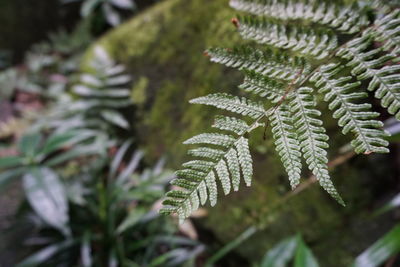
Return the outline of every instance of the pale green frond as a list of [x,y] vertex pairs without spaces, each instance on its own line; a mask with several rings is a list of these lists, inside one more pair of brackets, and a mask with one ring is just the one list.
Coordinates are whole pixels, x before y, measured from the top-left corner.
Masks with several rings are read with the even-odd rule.
[[203,176],[205,175],[205,172],[193,169],[182,169],[184,170],[179,170],[175,172],[175,174],[178,178],[183,179],[185,179],[196,182],[201,181]]
[[194,157],[207,158],[211,159],[212,160],[216,160],[223,156],[225,152],[222,150],[205,147],[200,147],[198,148],[192,149],[188,151],[188,154]]
[[215,93],[217,94],[212,94],[194,99],[191,100],[190,103],[195,104],[200,104],[213,106],[217,108],[225,110],[256,119],[261,116],[265,113],[265,111],[262,104],[254,102],[248,99],[243,97],[239,97],[224,93]]
[[221,134],[215,133],[204,133],[193,137],[185,141],[183,144],[191,145],[192,144],[207,144],[225,147],[230,147],[235,140],[232,136],[228,135]]
[[299,184],[301,175],[301,151],[300,144],[298,140],[297,135],[294,128],[294,122],[292,116],[288,107],[286,104],[282,104],[275,110],[269,118],[271,122],[273,137],[275,140],[276,150],[280,156],[282,162],[289,177],[290,184],[293,189]]
[[379,18],[375,21],[373,31],[374,35],[374,39],[379,42],[383,43],[382,48],[386,51],[396,54],[398,57],[400,54],[400,9],[396,9],[391,12],[383,17]]
[[246,133],[246,132],[249,128],[249,125],[243,120],[234,117],[220,116],[216,116],[214,123],[212,127],[216,128],[221,130],[230,131],[238,135],[242,135]]
[[247,92],[255,94],[268,99],[272,102],[275,103],[279,102],[284,93],[286,86],[284,83],[274,80],[272,80],[264,76],[253,71],[245,71],[246,76],[244,82],[238,88],[242,89]]
[[400,120],[400,73],[399,75],[400,65],[387,65],[391,59],[397,58],[392,54],[382,54],[382,48],[368,50],[368,48],[371,44],[372,40],[372,34],[370,30],[361,37],[357,38],[350,42],[344,47],[337,52],[337,55],[350,61],[346,64],[352,68],[352,74],[356,76],[360,80],[372,79],[369,84],[368,90],[375,91],[375,97],[381,100],[381,105],[386,108],[388,108],[388,112],[396,116],[397,119]]
[[293,118],[296,131],[302,152],[308,166],[319,182],[322,187],[335,199],[341,204],[344,205],[344,203],[334,186],[329,175],[327,163],[328,163],[327,152],[328,145],[327,141],[329,138],[325,133],[325,129],[322,125],[322,121],[318,118],[321,114],[320,111],[316,110],[316,105],[314,97],[312,94],[313,90],[307,87],[302,87],[291,94],[290,108]]
[[212,62],[218,63],[241,70],[251,70],[268,77],[272,79],[277,79],[290,81],[296,78],[300,74],[307,72],[303,70],[308,68],[303,58],[295,57],[291,57],[283,52],[275,53],[270,50],[260,50],[245,46],[237,47],[233,49],[228,49],[214,48],[207,50],[207,54],[210,56]]
[[243,38],[257,41],[258,43],[270,45],[279,48],[288,49],[304,56],[309,56],[318,59],[322,59],[328,56],[338,45],[337,37],[332,32],[328,31],[322,32],[323,31],[317,32],[308,28],[296,26],[289,26],[276,22],[272,22],[264,18],[256,18],[248,16],[244,17],[238,17],[238,29]]
[[241,173],[240,172],[240,165],[237,153],[235,149],[230,149],[232,150],[229,150],[225,157],[226,161],[227,162],[229,171],[232,177],[232,183],[233,189],[234,191],[238,191],[239,189]]
[[210,169],[214,167],[215,163],[216,162],[211,161],[201,160],[193,160],[182,164],[183,167],[191,169],[200,171],[205,172],[209,171]]
[[[208,158],[208,160],[193,160],[183,164],[185,169],[176,172],[177,179],[174,179],[171,184],[183,188],[180,190],[173,190],[166,194],[167,198],[163,203],[165,207],[161,210],[164,214],[177,213],[181,222],[200,206],[205,204],[208,198],[212,207],[217,203],[217,179],[219,180],[225,195],[230,193],[232,188],[237,191],[239,187],[241,176],[248,187],[251,183],[252,173],[252,161],[248,145],[248,140],[243,137],[239,137],[231,142],[229,146],[225,146],[225,150],[220,150],[201,148],[190,154],[199,155],[204,158]],[[204,142],[203,138],[226,138],[226,136],[218,134],[202,134],[199,142],[193,139],[199,139],[199,136],[189,139],[191,144],[209,144],[213,145],[221,141]]]
[[322,25],[347,33],[354,33],[358,31],[364,26],[368,24],[368,19],[364,11],[356,5],[351,6],[347,5],[338,5],[334,2],[316,1],[311,0],[307,1],[301,1],[289,0],[285,1],[269,0],[231,0],[230,3],[231,7],[237,10],[280,20],[289,21],[300,20],[305,22],[311,22]]
[[310,81],[314,82],[319,89],[320,93],[324,94],[324,100],[329,103],[329,109],[334,110],[333,117],[338,120],[339,126],[343,128],[342,132],[346,134],[350,132],[355,135],[355,139],[351,143],[357,153],[388,153],[388,143],[384,138],[386,135],[382,128],[384,123],[375,119],[380,114],[371,110],[371,105],[367,103],[360,103],[360,100],[364,100],[368,95],[364,92],[357,92],[356,89],[360,87],[360,82],[351,82],[352,77],[346,76],[336,78],[337,74],[344,68],[336,64],[329,64],[320,67],[319,71],[314,74]]
[[230,174],[229,173],[225,160],[220,160],[216,166],[215,165],[215,169],[220,181],[225,195],[229,194],[231,190]]
[[245,137],[240,137],[238,141],[235,144],[236,149],[239,161],[241,168],[244,181],[247,186],[251,186],[251,182],[253,174],[252,160],[249,149],[248,139],[244,138]]

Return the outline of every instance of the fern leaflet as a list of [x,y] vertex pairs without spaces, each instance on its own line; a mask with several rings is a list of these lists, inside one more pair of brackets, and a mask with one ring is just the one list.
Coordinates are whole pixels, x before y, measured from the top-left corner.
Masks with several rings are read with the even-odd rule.
[[339,126],[343,127],[343,133],[346,134],[350,132],[354,133],[356,137],[351,143],[357,153],[363,153],[367,154],[375,152],[378,153],[387,153],[388,142],[382,138],[387,135],[382,129],[383,123],[374,119],[380,114],[371,111],[371,105],[367,103],[357,104],[352,102],[363,99],[368,95],[364,92],[351,92],[361,84],[359,82],[351,83],[352,77],[348,76],[337,78],[333,77],[343,69],[336,64],[329,64],[321,67],[319,71],[314,74],[310,81],[315,82],[316,86],[320,88],[319,92],[323,93],[325,96],[324,100],[329,103],[329,108],[335,111],[332,116],[338,120]]

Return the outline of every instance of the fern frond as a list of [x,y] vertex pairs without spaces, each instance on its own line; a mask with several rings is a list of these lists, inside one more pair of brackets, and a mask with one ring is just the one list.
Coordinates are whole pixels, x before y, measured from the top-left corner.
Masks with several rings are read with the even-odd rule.
[[343,135],[351,132],[355,134],[355,139],[351,143],[357,153],[386,153],[389,151],[386,147],[388,146],[388,142],[382,138],[387,134],[382,130],[383,122],[374,119],[380,114],[371,110],[371,105],[367,103],[362,103],[358,104],[353,102],[366,98],[368,93],[362,92],[352,92],[360,86],[360,82],[351,82],[352,77],[348,76],[337,78],[334,77],[344,68],[336,64],[331,64],[320,67],[319,71],[314,74],[310,81],[315,83],[321,93],[325,95],[324,100],[329,103],[329,110],[335,110],[333,117],[338,120],[338,125],[343,128]]
[[396,9],[388,14],[376,20],[374,24],[374,29],[373,31],[375,40],[383,43],[382,48],[386,51],[393,53],[400,56],[400,10]]
[[277,103],[281,98],[284,94],[285,84],[276,80],[272,80],[264,76],[253,71],[243,71],[246,75],[243,83],[238,88],[242,89],[247,92],[255,94],[268,99],[273,103]]
[[301,151],[300,144],[297,137],[293,124],[293,119],[289,109],[286,104],[281,104],[269,118],[271,122],[273,137],[275,140],[276,150],[280,156],[283,164],[288,174],[290,183],[292,188],[294,188],[299,184],[301,175]]
[[238,158],[242,171],[244,181],[247,186],[251,186],[251,179],[253,174],[252,161],[252,160],[249,149],[248,139],[241,137],[236,143],[236,151],[237,149]]
[[[206,144],[219,145],[226,148],[217,152],[213,149],[206,147],[202,147],[201,150],[197,149],[195,153],[191,152],[191,154],[199,155],[210,160],[192,160],[182,165],[187,168],[176,172],[178,178],[173,180],[171,184],[176,185],[182,188],[181,190],[173,190],[167,194],[167,199],[162,203],[166,206],[160,212],[166,214],[177,213],[181,222],[190,215],[193,211],[197,210],[200,204],[204,205],[208,198],[212,207],[217,203],[217,186],[216,179],[218,178],[223,189],[225,195],[230,194],[232,187],[236,191],[239,187],[241,176],[247,186],[250,186],[253,171],[252,166],[252,161],[249,150],[247,139],[241,136],[231,142],[229,146],[226,146],[225,137],[221,138],[220,134],[213,134],[220,140],[211,142],[206,142]],[[191,144],[204,143],[202,139],[199,143],[199,136],[190,139],[184,143]],[[211,154],[211,158],[206,156]]]
[[213,161],[199,160],[193,160],[187,162],[182,165],[183,167],[195,170],[206,172],[210,170],[213,167],[215,163]]
[[246,133],[246,132],[249,128],[249,125],[244,121],[240,119],[233,117],[220,116],[216,116],[216,118],[214,122],[213,127],[221,130],[230,131],[238,135],[242,135]]
[[368,47],[371,45],[373,32],[369,31],[362,36],[351,41],[337,52],[337,55],[348,60],[347,66],[352,67],[352,74],[356,76],[360,80],[372,79],[369,84],[368,90],[375,91],[375,97],[381,100],[381,105],[386,108],[388,108],[388,112],[400,120],[400,73],[399,75],[400,65],[386,65],[389,61],[396,57],[392,54],[382,54],[382,48],[368,50]]
[[317,32],[297,26],[290,26],[275,22],[271,22],[264,18],[261,19],[247,16],[248,17],[238,17],[238,29],[243,38],[257,41],[258,43],[271,45],[278,48],[289,49],[292,51],[297,52],[304,56],[311,56],[317,59],[322,59],[328,56],[338,45],[337,38],[332,32],[328,31],[322,32]]
[[194,144],[206,144],[227,147],[231,146],[232,144],[235,140],[232,136],[223,134],[215,133],[204,133],[195,136],[185,141],[183,144],[189,144],[187,145]]
[[246,46],[241,47],[237,47],[231,50],[218,48],[213,48],[206,51],[210,57],[211,61],[225,65],[228,67],[236,68],[240,70],[251,70],[268,77],[272,79],[279,79],[289,81],[295,79],[298,75],[298,73],[305,73],[304,69],[307,69],[305,60],[303,58],[295,57],[291,57],[284,53],[275,53],[269,50],[262,51]]
[[347,33],[354,33],[360,30],[360,28],[368,24],[368,19],[364,11],[357,6],[341,6],[334,4],[336,3],[321,1],[298,1],[290,0],[286,1],[268,0],[258,0],[254,1],[250,0],[231,0],[230,3],[231,7],[237,10],[247,12],[256,15],[260,15],[272,18],[291,21],[296,20],[310,21],[322,25]]
[[243,97],[242,98],[228,94],[224,93],[215,93],[217,94],[212,94],[194,99],[191,100],[190,103],[195,104],[200,104],[213,106],[218,108],[246,116],[256,119],[263,115],[265,111],[261,103],[256,103],[250,100]]
[[316,104],[312,94],[313,90],[307,87],[302,87],[291,94],[290,109],[293,116],[294,124],[302,152],[308,166],[319,182],[322,187],[334,198],[341,204],[344,205],[344,203],[334,186],[330,178],[327,165],[328,161],[326,148],[328,148],[327,140],[330,138],[325,133],[325,129],[322,125],[322,121],[317,118],[322,114],[315,108]]
[[188,154],[194,157],[207,158],[214,160],[216,160],[220,158],[225,152],[222,150],[206,147],[201,147],[193,149],[192,149],[188,151]]

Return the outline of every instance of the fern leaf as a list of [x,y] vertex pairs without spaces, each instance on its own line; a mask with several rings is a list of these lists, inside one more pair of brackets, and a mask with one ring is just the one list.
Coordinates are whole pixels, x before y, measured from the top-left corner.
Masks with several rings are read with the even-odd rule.
[[249,47],[243,46],[245,47],[238,47],[230,50],[218,48],[208,49],[207,53],[210,57],[212,62],[220,63],[229,67],[236,68],[240,70],[251,70],[266,76],[272,79],[279,79],[289,81],[294,79],[306,69],[306,64],[303,58],[295,57],[290,57],[286,54],[282,53],[274,53],[269,50],[262,51]]
[[203,166],[200,166],[196,169],[186,169],[180,170],[175,172],[176,176],[183,179],[183,178],[188,180],[196,182],[201,181],[203,176],[206,173],[198,170]]
[[[177,179],[174,179],[171,184],[179,186],[183,190],[174,190],[167,193],[167,199],[163,201],[164,208],[160,211],[165,214],[177,213],[181,222],[186,218],[194,211],[198,209],[199,205],[204,205],[208,198],[212,207],[217,203],[217,184],[216,179],[218,178],[223,189],[225,195],[230,193],[232,188],[236,191],[239,187],[241,175],[247,186],[251,185],[252,172],[252,161],[249,150],[248,144],[248,140],[241,136],[234,140],[232,137],[219,134],[202,134],[189,139],[188,144],[206,144],[217,145],[225,148],[225,150],[217,150],[212,148],[202,147],[201,149],[191,150],[191,154],[206,158],[209,160],[193,160],[183,164],[185,169],[176,172]],[[205,141],[205,139],[215,139],[212,141]],[[229,146],[226,141],[229,140]]]
[[185,141],[183,144],[207,144],[225,147],[230,147],[235,140],[232,136],[228,135],[221,134],[215,133],[204,133],[193,137]]
[[256,119],[264,115],[265,111],[261,103],[256,103],[249,100],[243,97],[241,98],[229,94],[223,93],[215,93],[217,94],[212,94],[202,97],[197,98],[190,101],[190,103],[195,104],[200,104],[214,106],[220,109],[227,110],[233,112]]
[[287,26],[280,23],[271,22],[264,18],[260,19],[251,17],[238,17],[238,28],[240,33],[244,39],[249,39],[257,41],[258,43],[271,45],[278,48],[289,49],[305,56],[311,56],[317,59],[322,59],[328,56],[332,50],[334,50],[337,46],[337,37],[331,32],[327,31],[318,33],[312,30],[307,30],[303,27],[293,26],[290,28]]
[[247,186],[251,186],[251,179],[253,174],[252,161],[249,149],[248,140],[247,138],[241,137],[235,144],[240,165],[242,170],[243,178]]
[[325,129],[322,125],[322,121],[317,118],[322,114],[314,108],[316,105],[312,93],[312,89],[307,87],[301,87],[291,95],[290,108],[295,123],[294,124],[302,152],[308,166],[319,182],[322,187],[335,199],[341,204],[344,205],[344,203],[334,186],[330,178],[327,164],[328,162],[326,148],[328,148],[327,140],[330,138],[325,133]]
[[183,167],[188,168],[199,171],[206,172],[213,168],[215,163],[211,161],[199,160],[192,160],[194,161],[190,161],[183,164]]
[[344,47],[337,52],[337,55],[348,60],[348,66],[352,67],[352,74],[356,76],[360,80],[372,78],[367,89],[375,92],[375,97],[381,100],[381,105],[386,108],[388,108],[388,112],[394,115],[400,121],[400,73],[399,75],[400,65],[388,66],[384,65],[390,60],[396,57],[392,54],[387,54],[381,55],[382,48],[367,50],[371,43],[372,32],[368,31],[363,36],[350,41],[346,47]]
[[206,185],[208,189],[209,194],[209,198],[210,204],[212,207],[216,205],[217,201],[218,192],[217,187],[215,176],[214,172],[209,172],[209,173],[205,178]]
[[232,177],[232,184],[234,191],[238,191],[239,190],[240,180],[240,175],[241,177],[240,170],[240,165],[238,157],[238,155],[235,149],[231,149],[226,155],[225,157],[228,165],[228,168]]
[[242,135],[246,133],[246,132],[249,128],[249,126],[244,120],[238,119],[234,117],[218,116],[216,116],[215,123],[214,121],[213,127],[221,130],[230,131],[238,135]]
[[393,53],[400,56],[400,10],[397,9],[380,18],[375,21],[375,26],[373,31],[374,33],[374,39],[379,42],[383,42],[382,48],[386,51]]
[[355,88],[359,88],[360,82],[351,83],[352,77],[345,77],[335,78],[334,76],[343,69],[336,64],[329,64],[321,67],[319,71],[314,74],[310,81],[314,82],[319,89],[319,92],[325,95],[324,100],[329,103],[329,108],[335,111],[332,117],[339,119],[338,124],[343,128],[342,132],[346,134],[350,132],[354,133],[356,137],[351,143],[357,153],[387,153],[388,142],[382,138],[387,135],[382,129],[383,123],[374,119],[380,114],[371,111],[371,105],[366,103],[356,104],[354,102],[362,99],[368,96],[363,92],[353,92]]
[[244,82],[238,87],[242,89],[247,92],[255,94],[268,99],[274,103],[280,102],[279,101],[284,94],[284,89],[285,87],[284,83],[272,80],[264,76],[253,71],[245,71],[246,76]]
[[204,158],[208,158],[212,160],[216,160],[220,158],[225,152],[222,150],[206,147],[200,147],[198,148],[189,150],[188,153],[190,155],[196,157]]
[[258,0],[254,1],[250,0],[231,0],[230,3],[231,7],[237,10],[247,12],[255,15],[259,15],[281,20],[302,20],[306,22],[308,21],[329,27],[347,33],[354,33],[360,30],[360,28],[368,24],[368,20],[363,10],[356,6],[339,6],[334,3],[322,1],[298,1],[290,0],[286,1],[266,0]]
[[231,185],[229,172],[226,164],[225,160],[220,160],[216,166],[215,167],[217,174],[219,178],[225,195],[229,194],[231,190]]
[[282,103],[269,118],[271,122],[273,136],[275,140],[276,150],[280,156],[287,173],[288,173],[290,184],[293,189],[299,184],[301,175],[301,151],[300,144],[294,129],[292,116],[287,105]]

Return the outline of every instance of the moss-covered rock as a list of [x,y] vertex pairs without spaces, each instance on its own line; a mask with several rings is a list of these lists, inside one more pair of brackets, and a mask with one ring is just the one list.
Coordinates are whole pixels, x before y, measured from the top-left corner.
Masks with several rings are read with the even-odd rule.
[[[137,138],[143,149],[147,151],[148,160],[153,160],[164,154],[168,156],[170,167],[177,168],[186,158],[186,148],[181,143],[190,136],[209,130],[215,109],[187,104],[189,99],[212,92],[229,92],[241,94],[236,87],[242,78],[238,72],[210,63],[202,51],[211,46],[229,47],[242,42],[229,20],[235,13],[228,8],[228,0],[168,0],[160,3],[104,36],[98,43],[104,46],[115,59],[127,65],[129,70],[139,83],[132,95],[138,97],[138,111],[136,115]],[[360,226],[367,227],[361,223],[368,214],[377,195],[388,192],[388,187],[376,191],[377,175],[382,183],[389,182],[392,177],[382,176],[382,172],[372,172],[374,164],[366,164],[366,158],[354,159],[336,169],[332,173],[333,178],[348,205],[344,208],[340,206],[315,184],[298,194],[287,198],[289,188],[286,175],[274,151],[273,143],[269,136],[263,141],[263,128],[252,132],[251,145],[255,160],[255,172],[254,183],[251,188],[242,188],[239,192],[221,198],[217,206],[209,211],[209,215],[198,222],[212,230],[220,241],[229,242],[245,229],[255,224],[265,229],[259,232],[236,251],[251,261],[258,261],[267,249],[281,239],[297,232],[302,232],[306,239],[316,252],[323,266],[344,266],[371,241],[385,230],[367,223],[369,228],[373,230],[370,238],[357,239],[364,234]],[[326,109],[323,116],[327,129],[332,138],[330,156],[334,156],[340,147],[348,141],[339,132],[329,113]],[[388,158],[371,156],[370,161],[383,161]]]

